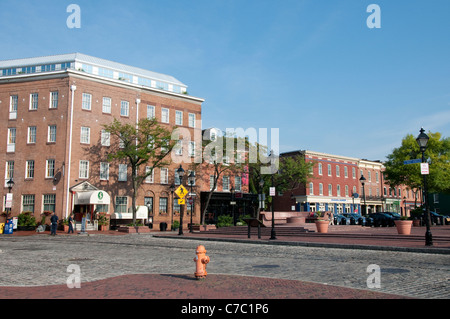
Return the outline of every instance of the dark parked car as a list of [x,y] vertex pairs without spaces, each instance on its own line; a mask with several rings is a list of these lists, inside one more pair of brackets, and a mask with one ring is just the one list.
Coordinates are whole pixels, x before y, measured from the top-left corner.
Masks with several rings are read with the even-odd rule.
[[367,220],[365,217],[358,214],[352,213],[344,213],[343,215],[348,218],[350,218],[350,224],[353,225],[359,225],[366,226],[367,224]]
[[393,212],[384,212],[384,213],[389,215],[393,217],[395,219],[393,220],[397,220],[401,219],[401,215],[397,213]]
[[[444,225],[446,220],[447,219],[445,218],[449,216],[445,216],[439,214],[435,212],[430,211],[431,219],[431,224],[440,225]],[[423,213],[422,215],[422,219],[424,222],[425,224],[426,218],[426,213]]]
[[384,227],[389,226],[394,226],[395,224],[394,220],[399,218],[395,218],[389,214],[382,212],[376,212],[378,213],[374,213],[367,215],[370,219],[371,223],[371,225],[375,227],[382,226]]
[[335,225],[350,225],[350,218],[347,217],[343,215],[339,214],[334,214],[333,218],[334,224]]

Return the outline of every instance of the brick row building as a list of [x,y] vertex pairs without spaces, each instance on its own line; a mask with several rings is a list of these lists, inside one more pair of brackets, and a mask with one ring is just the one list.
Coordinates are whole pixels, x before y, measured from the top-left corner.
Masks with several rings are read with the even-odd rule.
[[[98,212],[106,212],[111,216],[113,223],[127,223],[131,217],[131,172],[126,163],[109,162],[106,157],[114,142],[102,125],[112,123],[114,117],[124,123],[136,123],[142,118],[156,118],[161,125],[170,130],[176,127],[185,129],[191,140],[176,155],[189,152],[188,158],[194,158],[194,149],[202,144],[193,137],[201,137],[201,119],[203,98],[187,95],[187,85],[170,76],[82,54],[77,53],[43,57],[0,61],[0,119],[2,135],[0,142],[0,167],[4,167],[4,184],[0,191],[2,202],[2,211],[6,210],[7,181],[13,180],[12,216],[16,216],[22,212],[32,212],[37,218],[45,212],[55,212],[61,219],[75,212],[76,221],[84,215],[91,216]],[[147,178],[140,189],[137,198],[138,218],[145,222],[158,225],[164,222],[170,225],[174,217],[177,218],[180,207],[170,185],[178,186],[180,182],[176,172],[181,163],[173,163],[167,167],[155,169],[152,176]],[[193,223],[200,223],[200,192],[210,192],[208,183],[197,177],[193,190]],[[228,192],[231,187],[240,186],[239,176],[230,176],[224,192]],[[182,164],[188,176],[189,162]],[[191,215],[191,205],[186,205],[187,215]],[[190,222],[190,218],[184,218],[185,223]],[[183,184],[189,189],[186,179]]]
[[[383,164],[379,161],[373,161],[305,150],[283,153],[280,157],[300,155],[305,161],[314,163],[310,181],[307,185],[301,185],[291,192],[287,192],[276,197],[275,205],[277,211],[290,211],[294,210],[306,212],[323,211],[331,211],[337,213],[348,213],[355,212],[364,214],[384,211],[397,212],[403,215],[407,215],[421,199],[420,194],[403,186],[393,188],[386,184],[383,178]],[[365,180],[360,180],[363,175]]]

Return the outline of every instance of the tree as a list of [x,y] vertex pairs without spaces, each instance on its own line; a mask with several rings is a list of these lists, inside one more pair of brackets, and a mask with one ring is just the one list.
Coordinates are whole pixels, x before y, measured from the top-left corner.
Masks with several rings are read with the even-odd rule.
[[[248,165],[250,177],[250,191],[256,194],[261,192],[268,193],[268,188],[272,186],[275,187],[277,192],[289,192],[301,185],[307,184],[312,176],[312,170],[314,166],[314,162],[306,162],[303,155],[299,153],[289,156],[283,156],[279,158],[270,154],[267,156],[263,155],[267,153],[267,147],[256,143],[250,147],[251,154],[258,154],[257,160],[250,161]],[[264,183],[263,189],[261,191],[259,184],[262,179]],[[264,168],[268,168],[270,163],[271,169],[269,170],[264,170]],[[259,209],[258,214],[257,219],[259,216]]]
[[[400,147],[394,149],[387,157],[388,160],[385,163],[385,170],[384,174],[386,182],[393,186],[406,185],[413,189],[417,189],[422,187],[423,178],[420,171],[420,163],[404,165],[404,161],[414,159],[421,159],[422,157],[419,147],[414,136],[409,134],[403,139]],[[450,138],[441,138],[441,134],[437,132],[436,133],[428,132],[429,140],[425,154],[425,158],[430,162],[429,170],[429,174],[427,178],[428,193],[450,193]]]
[[167,167],[170,163],[170,157],[168,157],[172,150],[175,144],[171,139],[172,132],[160,126],[156,119],[141,119],[137,124],[123,123],[116,119],[112,123],[107,125],[103,125],[105,131],[109,132],[111,136],[115,136],[117,142],[108,155],[108,161],[118,160],[127,162],[131,168],[133,225],[136,225],[136,199],[138,190],[145,179],[152,175],[154,168]]

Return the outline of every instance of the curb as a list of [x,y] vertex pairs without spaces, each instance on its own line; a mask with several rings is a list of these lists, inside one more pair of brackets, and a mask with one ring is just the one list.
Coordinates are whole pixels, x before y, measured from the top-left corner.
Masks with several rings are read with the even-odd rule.
[[200,237],[196,237],[192,236],[186,237],[181,236],[177,237],[172,235],[152,235],[153,237],[162,238],[166,238],[188,240],[201,240],[210,241],[227,242],[251,244],[275,245],[300,246],[318,248],[326,248],[349,249],[371,250],[382,251],[392,251],[403,252],[420,253],[437,254],[450,255],[450,249],[446,248],[430,248],[408,247],[384,246],[354,244],[323,243],[305,242],[274,240],[251,240],[232,238],[222,238]]

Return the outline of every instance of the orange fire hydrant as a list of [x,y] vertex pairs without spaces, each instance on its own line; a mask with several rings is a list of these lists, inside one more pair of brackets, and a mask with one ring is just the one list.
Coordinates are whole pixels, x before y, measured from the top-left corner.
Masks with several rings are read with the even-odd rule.
[[209,256],[206,256],[206,250],[204,246],[200,244],[197,248],[196,253],[197,256],[193,259],[196,263],[196,271],[195,273],[196,279],[201,279],[206,277],[207,275],[206,269],[206,265],[210,260]]

